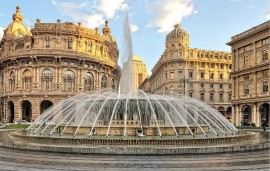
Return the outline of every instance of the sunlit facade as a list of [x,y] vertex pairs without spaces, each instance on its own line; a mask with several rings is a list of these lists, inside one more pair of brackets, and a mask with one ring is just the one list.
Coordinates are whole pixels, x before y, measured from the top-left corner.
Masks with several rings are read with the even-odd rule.
[[195,48],[190,48],[189,38],[189,34],[185,31],[177,24],[173,30],[166,36],[166,49],[152,70],[152,75],[142,84],[140,88],[148,92],[160,94],[166,94],[170,95],[177,94],[183,94],[204,101],[216,109],[221,113],[225,115],[230,119],[231,109],[231,82],[230,75],[232,64],[231,52],[207,50],[203,50]]
[[133,88],[134,90],[138,90],[139,87],[148,76],[146,65],[145,63],[141,61],[140,56],[134,55],[132,59],[132,76]]
[[115,39],[111,35],[111,30],[106,22],[101,35],[97,28],[93,30],[83,27],[81,23],[75,24],[71,22],[62,22],[59,18],[56,23],[41,23],[41,19],[37,19],[34,27],[30,30],[22,24],[23,18],[20,12],[20,7],[17,7],[16,13],[12,16],[13,21],[4,31],[4,35],[0,43],[0,80],[1,84],[0,88],[1,98],[1,119],[7,122],[13,122],[17,119],[24,119],[30,121],[36,118],[45,110],[50,106],[59,102],[71,96],[81,93],[87,93],[104,89],[112,89],[116,91],[118,88],[120,69],[118,62],[119,53]]
[[236,35],[231,38],[231,42],[226,43],[231,46],[233,59],[232,80],[233,85],[232,87],[233,123],[238,126],[242,121],[245,125],[249,125],[254,122],[256,126],[261,126],[262,121],[264,120],[269,124],[270,116],[269,112],[270,98],[270,92],[269,88],[270,82],[270,59],[269,55],[270,45],[270,36],[269,32],[270,20],[246,31]]

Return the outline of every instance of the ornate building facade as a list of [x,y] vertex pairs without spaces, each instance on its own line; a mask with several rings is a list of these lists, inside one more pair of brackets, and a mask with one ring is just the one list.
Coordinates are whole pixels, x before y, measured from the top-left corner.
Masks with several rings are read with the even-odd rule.
[[233,110],[232,115],[234,125],[240,125],[240,122],[243,122],[247,124],[254,123],[258,126],[261,126],[262,121],[265,120],[268,124],[270,119],[269,117],[270,93],[269,88],[270,78],[269,80],[270,72],[270,60],[269,55],[270,43],[270,31],[269,27],[270,25],[270,21],[267,21],[244,32],[234,36],[230,39],[232,40],[226,44],[231,45],[233,59],[232,80],[233,85],[232,88],[232,100]]
[[30,30],[22,24],[23,18],[20,12],[20,7],[17,7],[17,11],[13,16],[13,21],[4,31],[4,35],[0,43],[0,80],[1,84],[0,88],[1,98],[1,119],[7,122],[12,122],[17,119],[24,119],[30,121],[36,118],[45,110],[50,106],[74,95],[85,92],[86,93],[103,89],[110,89],[117,90],[119,81],[120,69],[118,62],[119,53],[115,39],[111,35],[111,30],[106,22],[101,35],[97,28],[93,30],[83,27],[81,23],[76,24],[69,22],[62,23],[59,18],[56,23],[43,23],[37,18],[34,28]]
[[134,55],[133,54],[132,67],[132,72],[133,70],[132,74],[133,78],[132,77],[133,87],[134,90],[138,90],[139,87],[148,76],[146,64],[145,63],[141,61],[140,56]]
[[140,88],[148,92],[160,94],[182,94],[204,101],[225,115],[230,119],[231,109],[231,82],[230,75],[232,63],[230,52],[215,51],[207,50],[202,50],[195,48],[190,48],[189,41],[189,34],[180,28],[180,25],[177,24],[173,30],[166,36],[166,48],[161,57],[152,70],[152,74],[148,79],[144,81]]

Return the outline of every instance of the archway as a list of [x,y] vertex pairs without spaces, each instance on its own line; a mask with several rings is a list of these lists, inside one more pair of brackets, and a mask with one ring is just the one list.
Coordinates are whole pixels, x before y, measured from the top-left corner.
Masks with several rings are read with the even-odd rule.
[[226,118],[231,121],[232,115],[231,117],[232,111],[232,107],[231,106],[227,108],[226,111]]
[[270,104],[266,103],[265,103],[261,105],[259,109],[261,117],[261,124],[265,119],[268,127],[269,127],[270,114],[268,113],[270,113],[269,108],[270,108]]
[[220,106],[219,106],[217,110],[223,115],[225,115],[225,111],[224,107]]
[[23,120],[27,120],[27,121],[31,122],[32,116],[32,106],[30,102],[26,100],[25,99],[22,103],[22,118]]
[[42,101],[42,103],[40,105],[40,114],[41,114],[47,109],[53,105],[53,103],[52,102],[48,100],[46,100]]
[[8,104],[8,109],[9,119],[9,123],[13,123],[14,121],[14,103],[11,101],[9,101]]
[[251,113],[252,115],[252,109],[249,105],[245,105],[242,109],[243,115],[243,124],[244,126],[248,126],[251,122],[252,118]]

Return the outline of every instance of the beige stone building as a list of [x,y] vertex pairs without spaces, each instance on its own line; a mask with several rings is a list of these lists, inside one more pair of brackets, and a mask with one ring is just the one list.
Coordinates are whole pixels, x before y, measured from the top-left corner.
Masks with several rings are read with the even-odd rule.
[[56,23],[43,23],[37,18],[34,28],[30,30],[22,24],[23,18],[20,12],[20,7],[17,7],[16,13],[12,16],[13,21],[4,31],[4,35],[0,43],[0,69],[1,119],[7,122],[13,122],[18,118],[30,121],[36,118],[46,109],[50,106],[78,93],[89,92],[108,88],[117,90],[119,81],[120,69],[118,62],[119,53],[115,39],[111,35],[111,30],[106,22],[101,35],[97,28],[93,30],[83,27],[81,23],[76,24],[69,22],[62,22],[59,18]]
[[226,44],[231,45],[233,59],[232,80],[233,84],[232,89],[232,95],[233,115],[232,120],[235,125],[239,125],[242,120],[247,124],[254,123],[258,126],[261,126],[262,120],[266,120],[269,124],[269,111],[270,97],[269,88],[270,78],[269,80],[270,72],[270,60],[269,56],[270,44],[269,45],[270,39],[270,21],[267,21],[244,32],[234,36],[230,39],[232,40]]
[[230,75],[232,63],[231,53],[227,52],[208,50],[203,50],[195,48],[190,48],[189,39],[189,34],[185,31],[177,24],[173,30],[166,36],[166,49],[152,70],[152,75],[145,81],[143,83],[140,88],[148,92],[160,94],[183,94],[204,101],[222,113],[227,115],[230,119],[231,109],[231,105],[230,101],[232,92],[231,89],[231,82]]
[[133,89],[138,91],[139,87],[148,76],[146,64],[145,63],[141,61],[140,56],[136,55],[133,55],[132,64],[132,75],[133,79],[132,77]]

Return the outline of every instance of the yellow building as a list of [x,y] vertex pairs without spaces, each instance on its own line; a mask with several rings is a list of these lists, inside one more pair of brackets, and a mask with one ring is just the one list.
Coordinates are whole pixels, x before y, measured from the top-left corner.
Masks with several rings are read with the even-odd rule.
[[34,28],[30,30],[22,24],[23,18],[20,12],[20,7],[17,7],[16,13],[12,16],[13,22],[7,26],[0,44],[0,75],[1,113],[0,118],[5,121],[13,122],[17,119],[24,119],[30,121],[37,118],[42,112],[50,106],[63,100],[71,96],[84,92],[96,91],[109,88],[110,89],[118,90],[118,86],[120,71],[118,64],[119,53],[115,39],[111,35],[111,30],[106,22],[101,34],[97,28],[94,30],[83,27],[81,23],[75,24],[71,22],[62,22],[59,18],[56,23],[41,23],[40,19],[37,19]]
[[132,75],[133,79],[132,77],[133,88],[134,90],[138,90],[139,87],[148,76],[146,65],[146,64],[141,61],[140,56],[134,55],[133,54],[132,63]]
[[195,48],[190,48],[189,44],[189,35],[185,30],[181,29],[178,23],[173,30],[166,36],[166,49],[152,70],[152,75],[142,84],[140,88],[148,92],[160,94],[184,94],[197,99],[204,101],[222,113],[227,115],[230,119],[231,109],[231,82],[230,75],[232,63],[231,54],[230,52],[207,50],[203,50]]
[[232,120],[235,125],[240,125],[240,122],[243,121],[245,126],[255,122],[256,126],[261,126],[262,121],[265,119],[269,127],[270,115],[269,107],[270,105],[270,92],[269,88],[270,80],[270,59],[269,55],[270,43],[270,20],[246,31],[236,35],[232,37],[230,42],[226,43],[232,48],[233,66],[232,79],[233,83],[232,90],[232,97],[233,111]]

